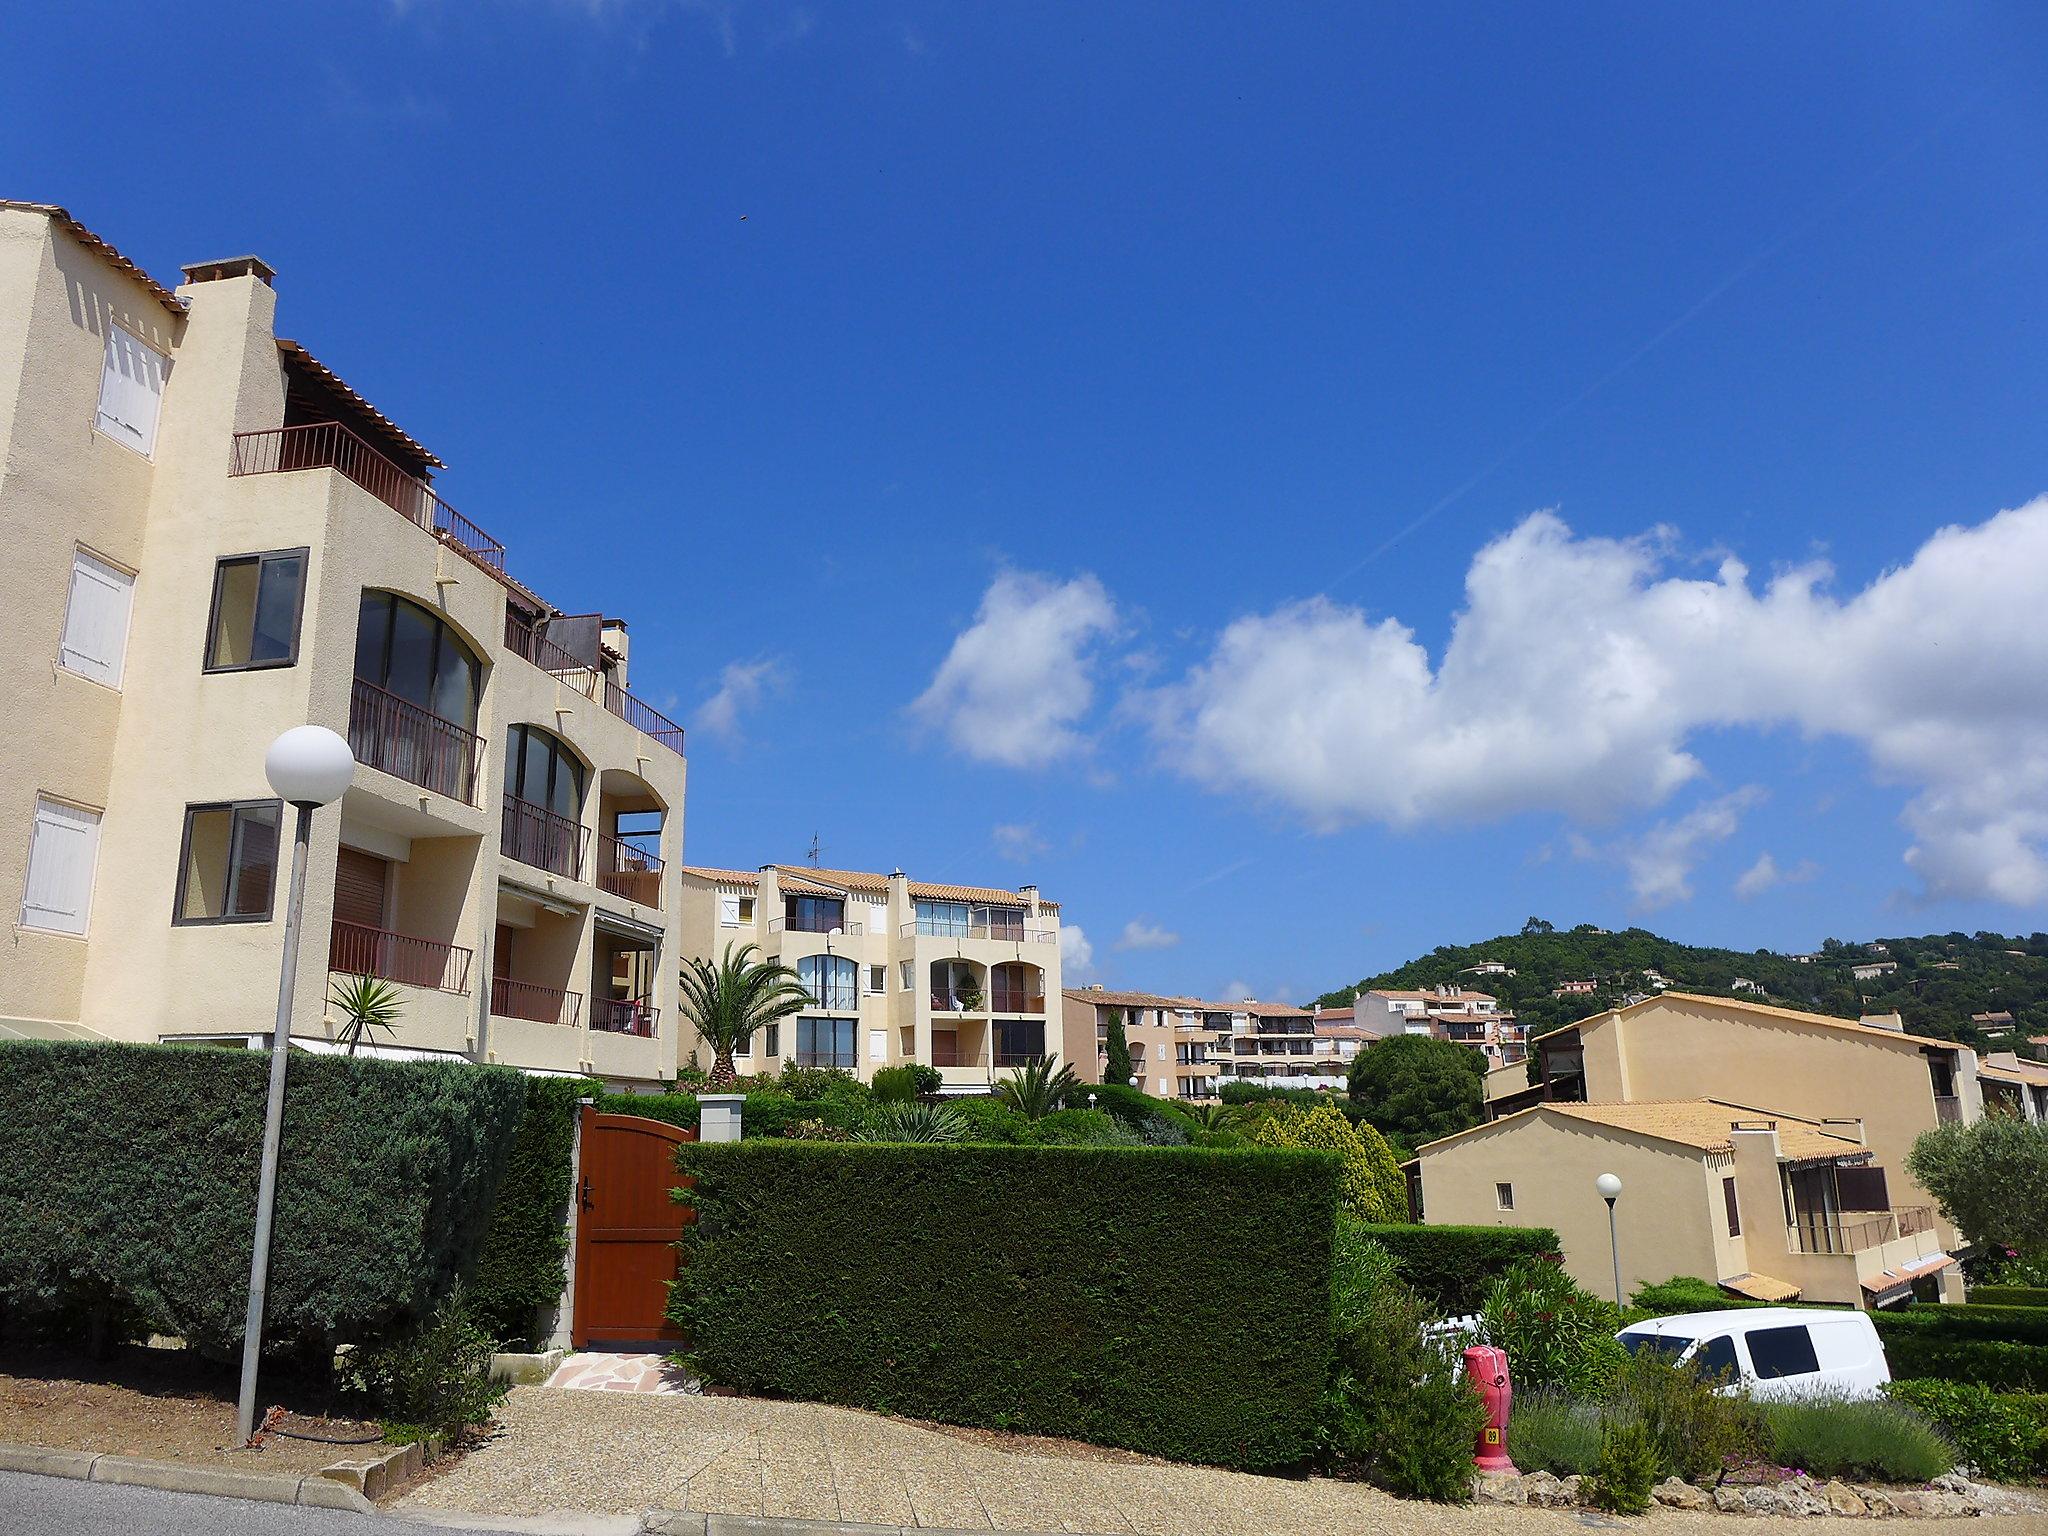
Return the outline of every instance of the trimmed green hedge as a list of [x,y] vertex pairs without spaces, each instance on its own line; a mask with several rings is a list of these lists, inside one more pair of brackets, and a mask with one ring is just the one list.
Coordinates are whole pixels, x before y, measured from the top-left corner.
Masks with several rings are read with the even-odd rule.
[[1337,1160],[1323,1153],[1152,1148],[945,1146],[752,1141],[678,1148],[678,1167],[698,1181],[685,1197],[696,1210],[670,1312],[690,1340],[685,1352],[709,1381],[750,1393],[847,1404],[942,1421],[1077,1438],[1186,1461],[1252,1468],[1292,1467],[1314,1451],[1317,1402],[1326,1385]]
[[1893,1380],[1883,1388],[1887,1396],[1914,1408],[1933,1421],[1954,1448],[1958,1459],[1975,1467],[1980,1477],[2000,1481],[2017,1481],[2048,1470],[2048,1395],[1994,1392],[1980,1384],[1921,1379]]
[[1916,1330],[1953,1338],[1998,1340],[2033,1345],[2048,1345],[2048,1309],[2030,1307],[1971,1304],[1929,1304],[1885,1310],[1876,1314],[1881,1326],[1901,1330]]
[[2048,1288],[2012,1285],[1982,1285],[1969,1287],[1968,1296],[1970,1304],[1977,1304],[2048,1308]]
[[1873,1314],[1892,1375],[1896,1378],[1929,1378],[1961,1383],[1976,1383],[1999,1391],[2048,1392],[2048,1347],[1981,1338],[1958,1337],[1931,1330],[1895,1327],[1885,1313]]
[[572,1156],[579,1099],[594,1093],[594,1084],[582,1079],[527,1077],[524,1112],[495,1199],[483,1249],[464,1293],[472,1313],[502,1344],[531,1345],[542,1311],[558,1304],[566,1284],[567,1208],[571,1192]]
[[[268,1052],[105,1043],[0,1043],[0,1302],[13,1314],[56,1321],[113,1311],[218,1355],[238,1350],[243,1324],[269,1066]],[[289,1068],[266,1325],[273,1348],[319,1352],[339,1342],[371,1339],[430,1308],[478,1254],[494,1191],[525,1111],[525,1079],[512,1069],[293,1054]]]
[[1393,1254],[1404,1280],[1434,1308],[1449,1316],[1477,1312],[1493,1279],[1521,1258],[1559,1255],[1562,1246],[1555,1232],[1546,1228],[1393,1224],[1362,1224],[1361,1231]]

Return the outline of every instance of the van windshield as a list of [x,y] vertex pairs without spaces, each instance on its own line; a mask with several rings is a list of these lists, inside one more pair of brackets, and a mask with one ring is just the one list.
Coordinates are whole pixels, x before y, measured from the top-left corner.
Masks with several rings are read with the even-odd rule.
[[1675,1360],[1691,1347],[1695,1341],[1692,1337],[1674,1334],[1623,1333],[1620,1340],[1632,1356],[1647,1348],[1654,1353],[1665,1355]]

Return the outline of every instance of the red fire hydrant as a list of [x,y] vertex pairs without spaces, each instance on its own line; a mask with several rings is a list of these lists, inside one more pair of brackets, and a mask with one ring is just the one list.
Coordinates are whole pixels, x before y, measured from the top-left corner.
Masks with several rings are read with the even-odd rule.
[[1512,1396],[1507,1357],[1503,1350],[1490,1346],[1472,1346],[1463,1351],[1465,1373],[1477,1390],[1487,1410],[1487,1422],[1478,1439],[1475,1458],[1477,1471],[1513,1474],[1516,1470],[1508,1454],[1506,1437],[1510,1416]]

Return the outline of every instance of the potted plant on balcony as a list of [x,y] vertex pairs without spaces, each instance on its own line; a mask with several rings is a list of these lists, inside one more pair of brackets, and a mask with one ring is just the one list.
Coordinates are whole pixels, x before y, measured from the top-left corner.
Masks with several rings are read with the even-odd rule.
[[335,1036],[336,1042],[346,1047],[345,1054],[353,1057],[359,1046],[371,1037],[373,1030],[392,1034],[403,1011],[403,995],[389,982],[367,975],[348,975],[335,978],[331,985],[330,1000],[342,1017]]
[[953,990],[955,1007],[961,1012],[981,1012],[984,1005],[984,996],[979,980],[971,972],[957,982]]

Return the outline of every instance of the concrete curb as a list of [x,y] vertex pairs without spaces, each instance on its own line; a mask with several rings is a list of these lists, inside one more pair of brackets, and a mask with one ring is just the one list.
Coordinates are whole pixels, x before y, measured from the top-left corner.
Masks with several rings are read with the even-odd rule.
[[655,1511],[643,1518],[642,1529],[646,1536],[1031,1536],[1031,1533],[952,1530],[935,1528],[683,1512]]
[[25,1445],[0,1443],[0,1470],[167,1491],[370,1513],[375,1507],[359,1491],[320,1473],[299,1475],[240,1471]]

